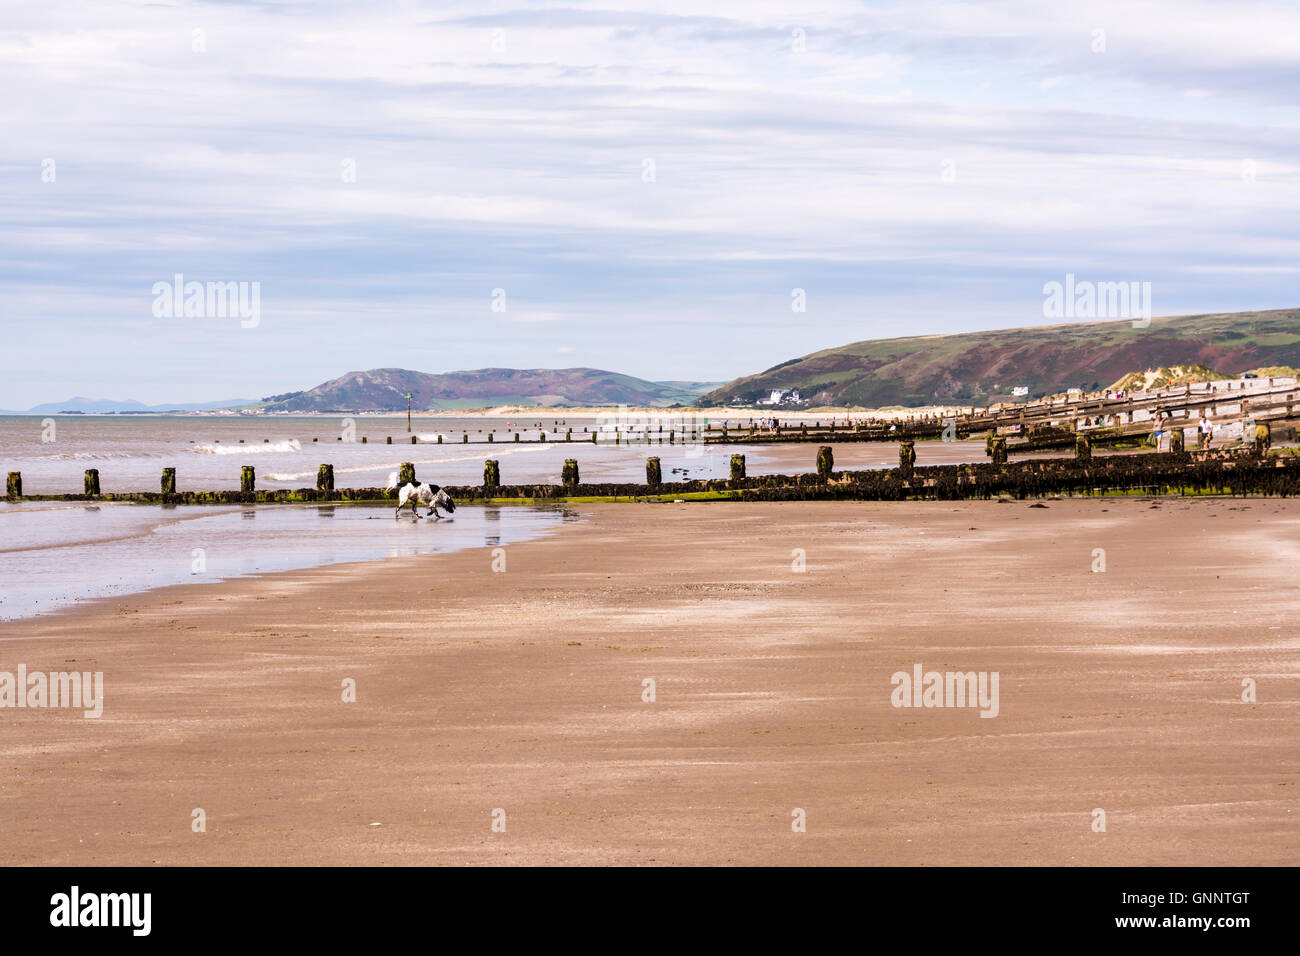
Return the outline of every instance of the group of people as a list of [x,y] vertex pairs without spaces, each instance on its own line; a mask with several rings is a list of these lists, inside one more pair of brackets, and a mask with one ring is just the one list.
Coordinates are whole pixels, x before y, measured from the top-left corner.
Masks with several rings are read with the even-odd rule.
[[[1172,428],[1166,429],[1167,417],[1162,410],[1156,409],[1153,414],[1153,441],[1158,451],[1161,447],[1162,442],[1167,435],[1172,435]],[[1214,431],[1214,424],[1203,411],[1198,423],[1199,449],[1209,449]]]

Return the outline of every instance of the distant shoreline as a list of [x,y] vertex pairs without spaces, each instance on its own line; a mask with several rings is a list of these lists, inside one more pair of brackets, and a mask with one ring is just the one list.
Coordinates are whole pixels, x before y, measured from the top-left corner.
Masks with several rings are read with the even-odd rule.
[[[894,419],[912,416],[960,412],[972,406],[943,406],[931,405],[914,407],[892,406],[881,408],[847,407],[819,407],[808,409],[713,407],[605,406],[501,406],[455,410],[412,410],[411,417],[422,419],[528,419],[595,418],[622,414],[644,418],[679,418],[685,416],[702,416],[710,419],[744,421],[776,417],[784,421],[816,421],[834,417]],[[364,418],[369,419],[406,419],[406,411],[394,412],[306,412],[255,414],[206,410],[202,411],[148,412],[0,412],[0,417],[56,418],[61,417],[94,418],[205,418],[255,420]]]

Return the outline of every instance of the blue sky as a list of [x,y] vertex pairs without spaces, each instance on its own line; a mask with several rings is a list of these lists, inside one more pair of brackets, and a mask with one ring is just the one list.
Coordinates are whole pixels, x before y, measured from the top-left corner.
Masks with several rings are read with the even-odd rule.
[[[0,196],[0,319],[4,326],[0,407],[23,407],[76,394],[157,402],[253,397],[310,386],[353,369],[599,366],[653,379],[729,379],[828,346],[869,338],[1043,324],[1043,285],[1073,273],[1083,280],[1151,282],[1155,315],[1300,305],[1300,5],[1291,2],[905,3],[634,2],[550,3],[81,2],[6,0],[0,19]],[[152,286],[179,273],[188,280],[260,282],[261,321],[252,329],[229,317],[154,317]],[[792,312],[792,289],[805,289],[807,311]],[[505,312],[492,312],[493,289],[505,290]]]

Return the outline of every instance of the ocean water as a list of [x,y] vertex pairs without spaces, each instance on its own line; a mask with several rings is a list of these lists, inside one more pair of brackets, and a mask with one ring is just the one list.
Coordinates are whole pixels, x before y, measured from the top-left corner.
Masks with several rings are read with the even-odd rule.
[[[415,418],[412,431],[423,443],[410,446],[405,418],[351,418],[353,441],[341,441],[348,419],[315,417],[83,416],[0,416],[0,471],[21,471],[26,494],[81,493],[84,469],[98,468],[103,492],[158,491],[163,467],[175,467],[179,491],[238,490],[241,465],[253,465],[259,489],[314,487],[318,464],[333,464],[336,487],[382,487],[403,461],[413,462],[420,480],[443,485],[478,485],[482,480],[484,459],[498,459],[504,484],[558,483],[565,458],[577,458],[583,482],[643,482],[646,456],[659,455],[665,480],[728,477],[731,452],[744,452],[749,475],[815,471],[815,444],[735,447],[724,445],[590,444],[589,434],[604,423],[592,418],[536,420]],[[896,443],[846,443],[834,445],[837,468],[863,469],[897,467]],[[918,464],[986,461],[983,441],[919,444]],[[539,436],[540,426],[550,435],[572,428],[574,442],[513,443],[515,431],[525,440]],[[486,444],[489,431],[496,440]]]
[[565,521],[579,520],[575,512],[561,508],[461,506],[444,520],[412,519],[408,513],[395,518],[392,507],[348,505],[166,506],[114,503],[90,505],[41,502],[0,503],[0,620],[30,617],[96,599],[113,597],[175,584],[209,582],[329,564],[451,552],[468,548],[504,546],[538,536]]

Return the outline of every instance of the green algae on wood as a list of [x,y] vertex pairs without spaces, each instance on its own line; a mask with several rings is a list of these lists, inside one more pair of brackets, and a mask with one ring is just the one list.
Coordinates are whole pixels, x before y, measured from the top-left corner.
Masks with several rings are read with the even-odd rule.
[[834,458],[831,446],[821,446],[818,451],[816,462],[817,474],[823,480],[829,480],[832,474],[834,465]]

